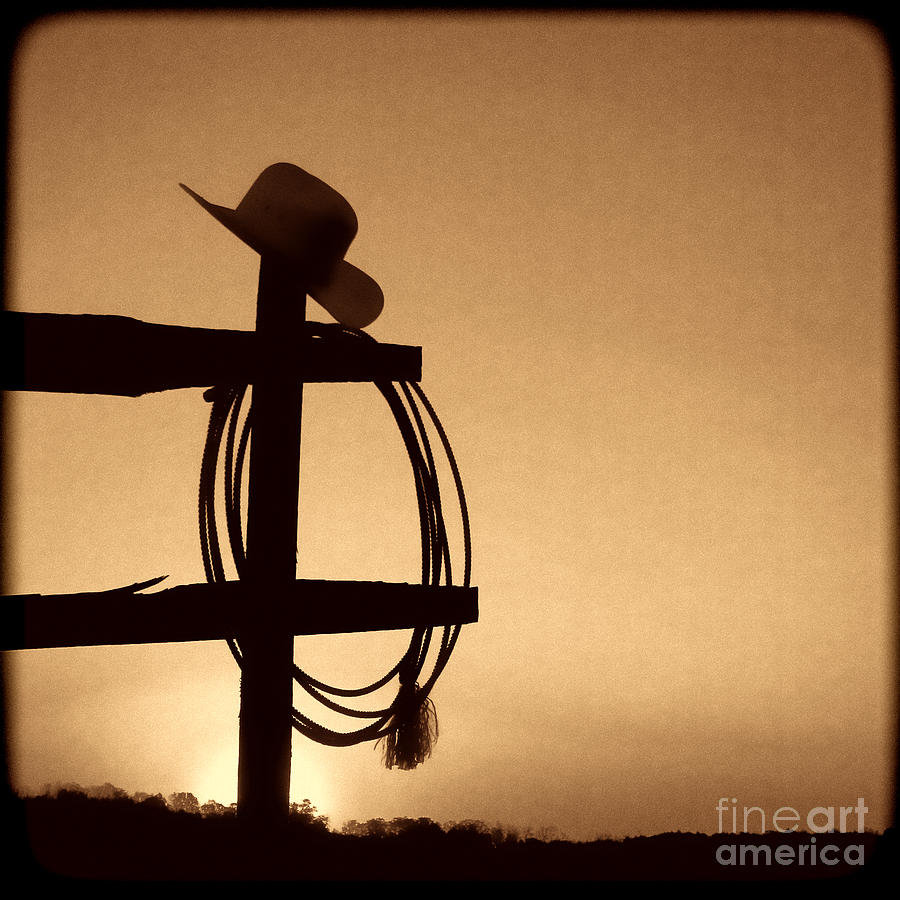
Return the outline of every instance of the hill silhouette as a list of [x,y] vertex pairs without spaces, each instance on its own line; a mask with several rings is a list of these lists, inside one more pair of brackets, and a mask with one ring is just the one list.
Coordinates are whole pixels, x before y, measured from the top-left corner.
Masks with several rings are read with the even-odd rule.
[[[513,831],[472,821],[442,825],[426,818],[350,822],[336,833],[308,802],[293,805],[287,822],[275,832],[261,834],[242,825],[231,808],[210,801],[201,807],[190,794],[130,796],[109,785],[88,792],[70,787],[39,796],[11,798],[15,828],[7,830],[5,872],[37,881],[310,881],[534,880],[647,881],[865,881],[885,874],[895,835],[893,828],[884,833],[709,835],[683,832],[585,842],[523,838]],[[799,845],[834,848],[812,863],[796,864]],[[774,854],[780,849],[784,860],[787,846],[794,847],[794,864],[778,863]]]

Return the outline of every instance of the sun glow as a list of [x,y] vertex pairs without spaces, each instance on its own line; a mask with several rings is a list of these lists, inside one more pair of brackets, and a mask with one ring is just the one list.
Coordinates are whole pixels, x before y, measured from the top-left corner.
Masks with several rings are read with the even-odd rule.
[[233,744],[221,745],[207,757],[206,764],[197,774],[192,791],[202,805],[209,800],[214,800],[227,806],[237,802],[237,766],[238,754],[237,739]]

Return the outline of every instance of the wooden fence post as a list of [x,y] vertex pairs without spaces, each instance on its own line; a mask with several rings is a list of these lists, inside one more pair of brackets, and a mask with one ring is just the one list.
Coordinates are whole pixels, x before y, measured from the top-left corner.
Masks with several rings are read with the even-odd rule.
[[238,637],[243,657],[239,732],[238,815],[253,824],[274,824],[288,815],[291,760],[293,677],[293,635],[284,621],[284,591],[294,585],[296,570],[302,382],[283,363],[299,350],[305,316],[306,294],[282,263],[265,256],[261,257],[256,326],[263,371],[253,386],[247,534],[247,573],[252,593]]

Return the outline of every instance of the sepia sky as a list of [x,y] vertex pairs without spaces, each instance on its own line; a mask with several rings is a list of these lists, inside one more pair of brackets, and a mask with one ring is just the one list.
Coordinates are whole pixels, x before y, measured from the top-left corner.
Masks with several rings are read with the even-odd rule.
[[[668,831],[716,831],[719,797],[767,810],[867,803],[869,828],[889,824],[894,724],[893,490],[893,150],[890,58],[876,30],[847,18],[806,15],[298,13],[90,14],[39,21],[21,38],[11,79],[6,306],[29,312],[115,313],[154,322],[252,330],[259,258],[177,187],[182,181],[215,203],[233,208],[266,165],[291,161],[335,186],[354,206],[361,226],[346,258],[380,282],[386,308],[368,332],[380,340],[423,347],[423,387],[445,425],[461,468],[471,517],[481,621],[466,628],[434,693],[441,733],[432,758],[415,772],[386,771],[373,745],[331,750],[294,735],[291,799],[309,798],[333,822],[422,815],[446,823],[470,818],[579,839]],[[133,399],[34,393],[5,397],[4,592],[98,591],[166,574],[169,586],[204,580],[197,530],[197,482],[209,408],[198,388]],[[25,791],[59,780],[235,801],[240,674],[224,642],[18,652],[5,654],[12,784]],[[419,557],[415,496],[403,447],[380,395],[369,385],[308,385],[303,400],[299,576],[416,581]],[[297,639],[296,660],[331,679],[353,683],[391,668],[406,642],[403,633]],[[330,319],[309,300],[309,318]]]

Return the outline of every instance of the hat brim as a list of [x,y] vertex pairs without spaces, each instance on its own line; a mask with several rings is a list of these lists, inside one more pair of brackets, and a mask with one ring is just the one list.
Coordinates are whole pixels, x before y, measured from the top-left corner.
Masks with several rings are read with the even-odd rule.
[[321,285],[308,287],[309,294],[340,323],[350,328],[362,329],[374,322],[383,310],[384,302],[383,292],[377,282],[364,272],[343,259],[334,269],[328,281]]
[[[374,322],[383,310],[384,302],[383,292],[377,282],[361,270],[342,259],[332,269],[327,279],[316,285],[306,285],[305,288],[311,296],[341,324],[347,327],[361,329]],[[251,229],[245,226],[235,210],[211,203],[184,184],[179,185],[211,215],[241,240],[261,255],[272,251]]]

